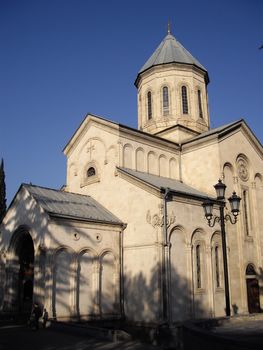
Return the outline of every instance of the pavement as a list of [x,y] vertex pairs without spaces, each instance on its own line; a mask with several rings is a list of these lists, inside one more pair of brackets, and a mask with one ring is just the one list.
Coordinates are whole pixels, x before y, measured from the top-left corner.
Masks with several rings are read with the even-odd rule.
[[238,339],[240,343],[244,342],[248,342],[252,345],[261,345],[263,350],[263,314],[256,314],[254,315],[249,315],[245,316],[233,317],[219,325],[219,326],[212,329],[212,333],[228,338]]
[[114,349],[131,350],[158,350],[162,348],[137,341],[118,341],[114,342],[107,340],[102,340],[90,337],[83,334],[75,334],[71,332],[67,332],[50,328],[45,329],[41,328],[38,330],[33,330],[24,325],[2,325],[0,328],[0,350],[94,350],[110,350]]
[[[0,326],[0,350],[97,350],[111,350],[115,349],[128,350],[160,350],[165,348],[138,341],[128,340],[130,339],[113,341],[108,339],[99,338],[95,338],[89,334],[83,327],[70,326],[52,327],[44,329],[34,330],[23,324],[15,324],[14,322],[9,324],[3,322]],[[189,333],[190,341],[194,344],[189,349],[224,349],[263,349],[263,314],[251,315],[235,317],[220,320],[217,326],[206,330],[205,332],[200,333],[200,337],[191,339],[191,333]],[[210,344],[208,347],[200,344]],[[214,339],[210,336],[214,334]],[[201,347],[197,347],[199,342]]]

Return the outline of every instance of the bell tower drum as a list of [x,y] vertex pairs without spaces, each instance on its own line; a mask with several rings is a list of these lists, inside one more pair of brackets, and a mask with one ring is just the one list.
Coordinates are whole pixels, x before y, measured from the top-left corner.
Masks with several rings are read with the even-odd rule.
[[170,25],[168,25],[168,32],[166,36],[158,47],[140,70],[135,81],[135,85],[138,91],[138,128],[143,131],[180,143],[210,129],[210,123],[208,107],[207,85],[209,82],[208,72],[175,38],[170,31]]

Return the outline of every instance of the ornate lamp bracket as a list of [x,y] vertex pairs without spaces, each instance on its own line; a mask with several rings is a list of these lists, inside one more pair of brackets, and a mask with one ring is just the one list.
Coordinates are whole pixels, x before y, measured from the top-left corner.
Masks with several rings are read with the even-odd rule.
[[[219,216],[214,216],[210,218],[207,218],[208,222],[208,226],[210,227],[214,227],[216,223],[220,223],[221,220]],[[236,214],[233,218],[231,215],[227,214],[224,216],[224,220],[225,222],[229,221],[231,224],[235,224],[237,222],[237,218]]]

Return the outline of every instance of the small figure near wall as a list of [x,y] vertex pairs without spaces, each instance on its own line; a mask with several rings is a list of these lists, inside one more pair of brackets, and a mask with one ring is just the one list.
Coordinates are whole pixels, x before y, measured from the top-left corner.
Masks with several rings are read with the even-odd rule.
[[46,328],[47,323],[48,319],[48,315],[49,316],[47,311],[44,307],[43,314],[43,318],[42,316],[43,322],[43,328]]

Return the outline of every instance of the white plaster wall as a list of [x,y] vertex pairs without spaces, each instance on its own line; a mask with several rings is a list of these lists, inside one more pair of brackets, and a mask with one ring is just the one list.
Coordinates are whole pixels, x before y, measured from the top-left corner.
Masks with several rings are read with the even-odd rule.
[[30,229],[30,233],[33,240],[35,252],[38,248],[38,245],[44,242],[46,238],[46,233],[48,230],[48,217],[43,210],[39,207],[34,199],[29,195],[28,191],[23,188],[18,194],[15,200],[9,209],[0,227],[1,231],[1,249],[8,250],[11,238],[13,234],[21,225],[26,226]]
[[215,193],[213,185],[217,183],[219,178],[221,174],[220,170],[220,157],[218,143],[215,141],[211,142],[206,142],[201,144],[194,147],[188,147],[183,149],[182,156],[182,180],[187,184],[199,190],[209,194],[214,197]]
[[[241,200],[241,211],[237,223],[234,227],[229,224],[227,227],[230,247],[230,266],[231,284],[232,302],[238,306],[240,312],[247,312],[247,294],[245,276],[246,267],[249,263],[253,263],[260,272],[262,265],[262,232],[261,228],[263,224],[262,214],[260,216],[262,187],[255,184],[255,174],[263,174],[263,166],[262,157],[245,132],[243,130],[237,132],[230,137],[225,138],[219,143],[220,148],[221,170],[226,162],[231,164],[233,169],[233,181],[232,190],[235,190],[242,198],[242,189],[247,189],[249,196],[248,201],[250,221],[250,237],[246,236],[244,228],[245,224],[244,219],[244,208]],[[248,168],[249,176],[247,181],[242,180],[239,176],[236,160],[239,154],[245,155],[248,161]],[[263,300],[261,294],[261,306]]]
[[[215,307],[214,303],[215,293],[213,286],[211,246],[211,239],[215,231],[220,228],[217,224],[213,229],[208,226],[204,217],[203,209],[200,202],[192,202],[185,200],[181,200],[178,198],[174,198],[175,201],[168,203],[168,216],[174,214],[176,218],[175,223],[169,228],[171,245],[170,249],[171,275],[171,288],[170,292],[171,298],[172,318],[174,322],[193,317],[199,318],[206,317],[211,317],[214,313]],[[201,244],[201,288],[197,288],[196,281],[196,263],[195,248],[197,244]],[[222,309],[222,304],[225,300],[217,299],[218,303],[217,307]]]
[[[161,242],[162,232],[161,227],[153,228],[146,219],[149,212],[152,217],[155,213],[160,215],[160,200],[154,192],[116,172],[116,166],[124,166],[124,156],[123,147],[129,144],[132,150],[129,161],[132,169],[143,169],[143,164],[147,168],[147,155],[151,152],[155,152],[156,158],[156,167],[151,163],[151,172],[160,173],[160,157],[162,153],[171,162],[171,156],[175,156],[175,165],[179,158],[169,148],[165,149],[161,146],[155,146],[150,142],[122,132],[120,137],[115,129],[105,128],[94,124],[89,128],[88,133],[84,138],[89,140],[99,135],[109,151],[106,163],[103,151],[93,154],[93,158],[88,161],[96,161],[100,170],[98,182],[81,186],[81,176],[68,174],[67,190],[91,195],[113,213],[127,225],[124,234],[123,244],[124,248],[124,276],[137,283],[135,290],[139,288],[141,279],[146,286],[150,285],[152,273],[161,261],[161,246],[157,246]],[[177,223],[183,227],[186,233],[186,256],[178,256],[178,260],[173,257],[173,266],[177,266],[179,275],[183,273],[181,269],[180,261],[186,259],[187,265],[184,278],[188,288],[191,305],[191,312],[197,317],[204,316],[221,315],[224,308],[223,285],[221,290],[215,290],[213,283],[213,266],[211,248],[211,240],[212,234],[218,227],[211,229],[207,226],[200,203],[196,205],[184,202],[175,207]],[[185,183],[215,197],[213,185],[222,177],[224,165],[228,162],[234,164],[238,153],[244,153],[248,158],[252,168],[251,181],[256,173],[262,174],[262,161],[250,141],[246,140],[241,132],[225,139],[221,139],[219,143],[214,139],[184,148],[182,154],[182,178]],[[241,238],[242,224],[241,216],[237,226],[227,225],[227,231],[231,293],[231,303],[238,307],[239,312],[245,312],[247,307],[244,271],[247,261],[253,261],[258,268],[262,266],[261,261],[262,234],[259,230],[254,233],[253,241],[248,242]],[[195,291],[192,274],[194,274],[191,236],[195,230],[202,230],[205,244],[203,253],[206,271],[206,285],[204,290]],[[80,141],[69,157],[69,161],[79,164],[78,173],[81,173],[85,160],[90,154],[84,151],[85,141]],[[262,226],[262,218],[256,213],[262,189],[258,183],[252,190],[254,219],[258,227]],[[161,309],[152,311],[149,307],[144,305],[142,319],[153,319],[153,314],[159,314]],[[152,293],[150,298],[161,298],[161,281],[159,280],[156,294]],[[134,312],[131,308],[132,304],[126,301],[126,307],[131,318]],[[233,164],[234,179],[233,183],[234,189],[238,190],[239,183],[235,183],[235,168]],[[178,254],[185,252],[183,247]],[[177,310],[173,316],[176,320]],[[138,150],[143,153],[138,156]]]

